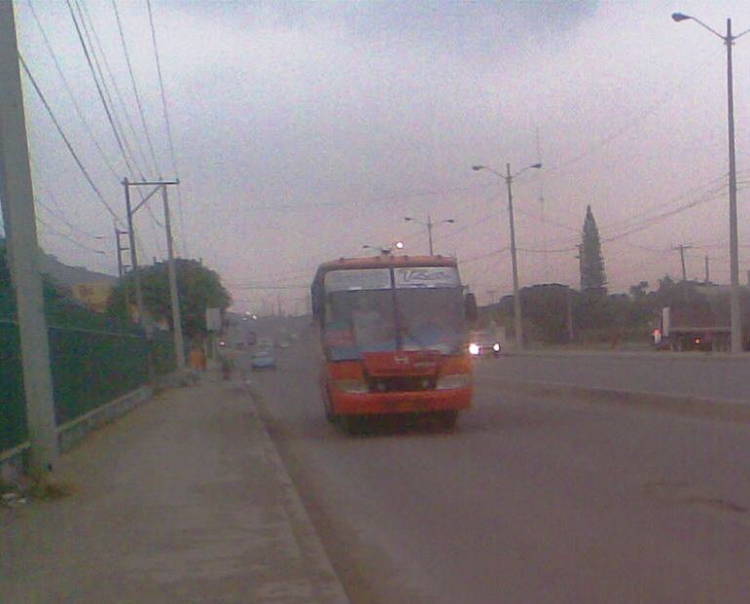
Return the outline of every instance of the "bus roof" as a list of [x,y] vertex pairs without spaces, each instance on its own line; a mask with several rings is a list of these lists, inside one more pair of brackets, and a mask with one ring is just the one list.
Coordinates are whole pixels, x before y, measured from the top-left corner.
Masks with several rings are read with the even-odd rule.
[[419,256],[401,255],[381,254],[383,255],[360,258],[341,258],[321,264],[317,270],[314,282],[322,279],[326,273],[335,270],[381,268],[414,267],[458,267],[456,258],[438,255],[429,256],[425,255]]

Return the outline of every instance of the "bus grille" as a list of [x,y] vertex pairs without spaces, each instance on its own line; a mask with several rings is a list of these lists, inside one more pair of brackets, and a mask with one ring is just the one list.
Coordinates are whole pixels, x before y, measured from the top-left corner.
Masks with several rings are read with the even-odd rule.
[[371,393],[388,392],[412,392],[419,391],[434,390],[436,386],[436,380],[434,377],[422,376],[391,376],[389,377],[370,378],[368,381],[369,388]]

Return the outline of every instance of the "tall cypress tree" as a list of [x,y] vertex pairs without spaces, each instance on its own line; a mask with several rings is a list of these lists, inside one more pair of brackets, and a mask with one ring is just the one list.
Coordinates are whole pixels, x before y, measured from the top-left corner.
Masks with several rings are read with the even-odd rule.
[[580,248],[580,269],[581,291],[606,295],[607,291],[606,286],[607,282],[604,261],[602,254],[599,232],[590,205],[588,205],[582,231],[582,242]]

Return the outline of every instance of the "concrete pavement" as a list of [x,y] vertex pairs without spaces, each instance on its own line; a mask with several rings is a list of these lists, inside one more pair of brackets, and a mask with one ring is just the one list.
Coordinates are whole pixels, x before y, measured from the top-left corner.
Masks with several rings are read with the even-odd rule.
[[199,385],[168,390],[130,414],[90,435],[79,447],[63,456],[56,475],[73,486],[73,495],[53,502],[35,502],[12,509],[0,509],[0,599],[4,604],[91,603],[299,603],[342,604],[349,601],[323,549],[247,389],[240,382],[223,382],[211,371]]

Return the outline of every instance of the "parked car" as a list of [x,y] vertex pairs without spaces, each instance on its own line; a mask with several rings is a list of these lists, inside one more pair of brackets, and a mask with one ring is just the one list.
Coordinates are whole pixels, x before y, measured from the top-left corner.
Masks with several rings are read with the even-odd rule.
[[486,331],[475,331],[470,334],[469,352],[472,357],[486,357],[490,356],[499,357],[501,350],[501,346],[496,336],[492,332]]
[[254,371],[260,369],[277,369],[276,359],[274,356],[271,348],[261,348],[252,355],[251,368]]

